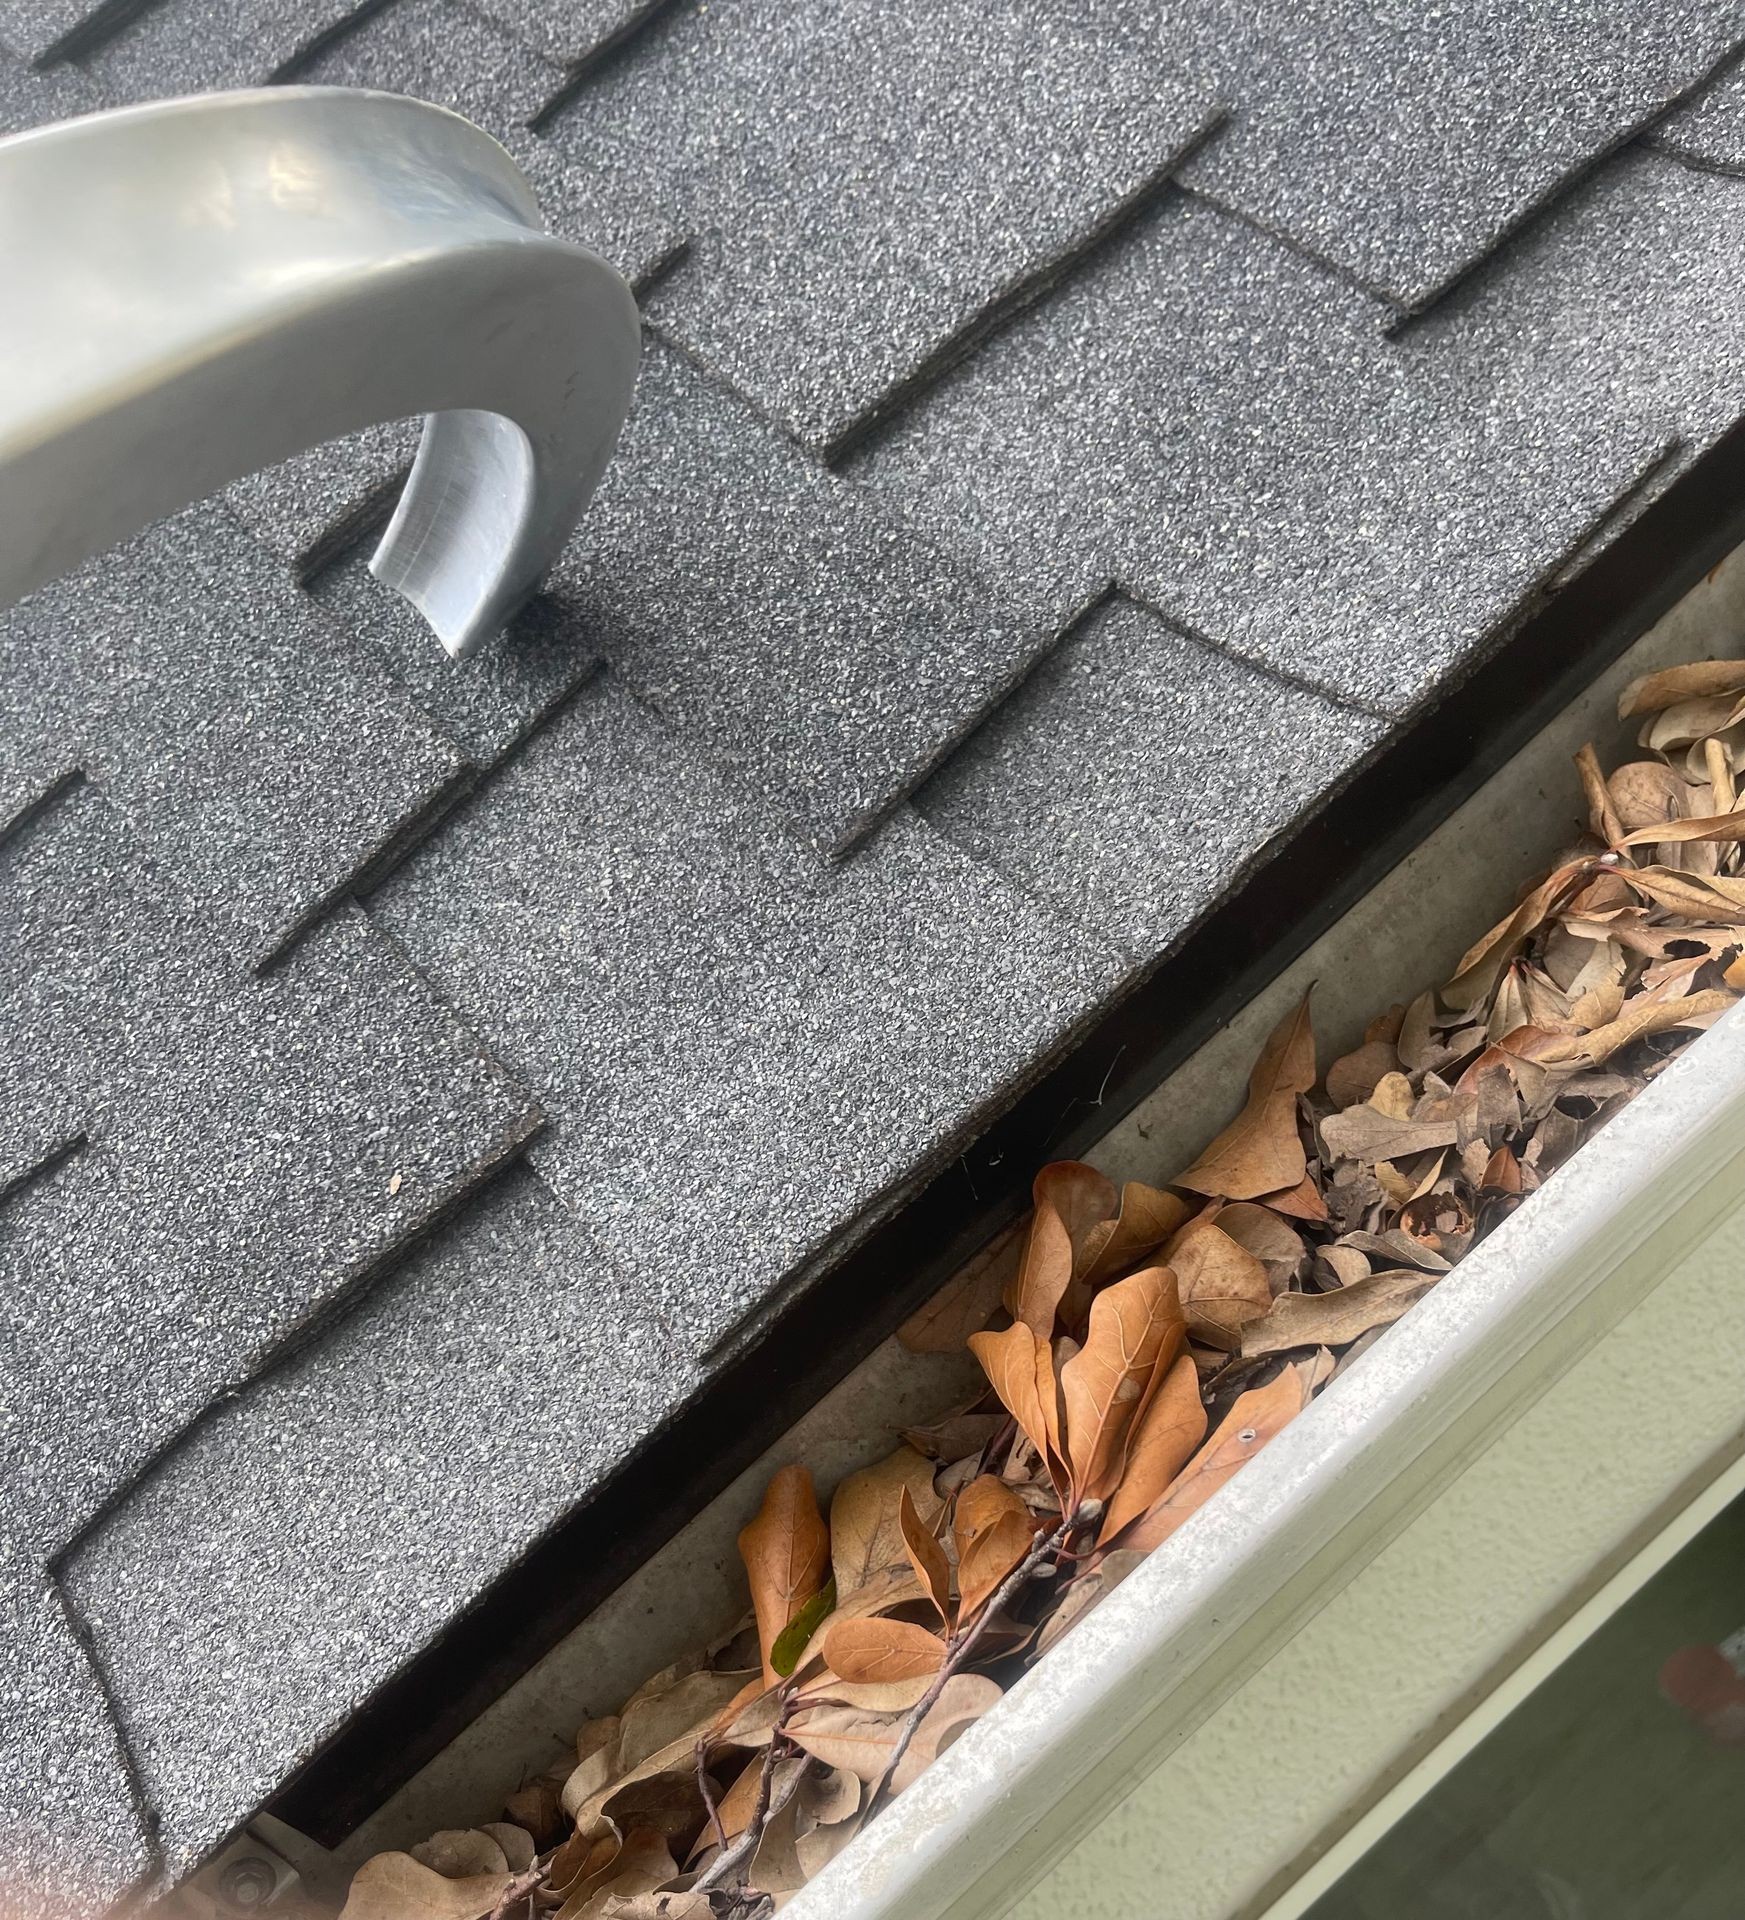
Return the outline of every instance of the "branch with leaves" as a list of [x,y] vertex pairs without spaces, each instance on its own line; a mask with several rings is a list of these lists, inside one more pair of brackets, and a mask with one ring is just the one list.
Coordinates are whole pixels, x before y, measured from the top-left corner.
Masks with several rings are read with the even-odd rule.
[[783,1466],[739,1538],[750,1614],[728,1638],[655,1675],[613,1714],[581,1727],[572,1760],[509,1796],[504,1820],[369,1860],[354,1879],[344,1920],[757,1920],[806,1883],[1050,1647],[1196,1511],[1745,989],[1745,816],[1735,783],[1745,760],[1745,662],[1708,662],[1646,677],[1623,696],[1647,756],[1604,774],[1591,747],[1576,758],[1588,819],[1567,854],[1461,957],[1446,983],[1371,1020],[1360,1042],[1320,1075],[1307,997],[1266,1041],[1235,1119],[1168,1186],[1114,1185],[1090,1165],[1059,1162],[1036,1175],[1032,1211],[908,1323],[901,1337],[914,1350],[972,1352],[987,1388],[834,1489],[826,1516],[804,1466]]

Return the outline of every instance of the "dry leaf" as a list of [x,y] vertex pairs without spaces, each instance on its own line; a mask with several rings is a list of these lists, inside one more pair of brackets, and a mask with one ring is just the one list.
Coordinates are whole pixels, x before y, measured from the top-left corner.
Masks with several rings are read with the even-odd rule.
[[351,1881],[341,1920],[478,1920],[489,1913],[513,1878],[505,1873],[450,1879],[404,1853],[387,1852],[365,1861]]
[[1050,1347],[1021,1319],[1003,1331],[973,1335],[968,1344],[986,1374],[994,1390],[1038,1455],[1047,1463],[1058,1458],[1058,1413],[1053,1404],[1055,1391]]
[[924,1523],[939,1513],[943,1505],[933,1490],[934,1465],[913,1448],[905,1444],[873,1466],[848,1476],[838,1485],[830,1506],[830,1539],[832,1564],[839,1603],[884,1569],[904,1563],[906,1554],[899,1516],[901,1496],[906,1491]]
[[1114,1548],[1098,1554],[1095,1563],[1071,1582],[1043,1625],[1037,1641],[1038,1655],[1045,1654],[1081,1619],[1143,1563],[1147,1554],[1125,1548]]
[[788,1724],[787,1735],[809,1754],[871,1786],[882,1778],[906,1714],[899,1712],[879,1712],[833,1703],[822,1703],[796,1714]]
[[1306,1249],[1302,1236],[1269,1206],[1242,1201],[1221,1208],[1214,1217],[1214,1225],[1264,1264],[1272,1288],[1276,1291],[1288,1284],[1305,1262]]
[[1575,763],[1588,804],[1591,831],[1606,845],[1615,847],[1624,830],[1613,807],[1605,776],[1591,743],[1585,743],[1575,756]]
[[1318,1295],[1287,1293],[1275,1301],[1269,1314],[1243,1328],[1242,1351],[1245,1358],[1309,1346],[1342,1347],[1371,1329],[1392,1323],[1437,1283],[1438,1276],[1411,1269],[1394,1269],[1354,1281],[1333,1292]]
[[972,1455],[979,1455],[1005,1425],[1005,1416],[997,1413],[962,1412],[925,1426],[904,1427],[900,1436],[918,1451],[936,1462],[955,1463]]
[[898,1329],[897,1339],[911,1351],[925,1354],[962,1351],[970,1334],[983,1329],[1016,1276],[1025,1230],[1016,1224],[1000,1233]]
[[1130,1431],[1159,1370],[1168,1367],[1185,1342],[1186,1326],[1173,1272],[1153,1266],[1105,1289],[1093,1301],[1085,1347],[1061,1368],[1060,1385],[1073,1504],[1105,1499],[1120,1479]]
[[1233,1352],[1239,1345],[1242,1325],[1268,1310],[1273,1296],[1265,1265],[1212,1222],[1198,1219],[1185,1228],[1168,1249],[1188,1330],[1198,1339]]
[[951,1619],[950,1585],[951,1577],[949,1561],[931,1526],[923,1521],[906,1487],[900,1496],[899,1521],[906,1554],[916,1576],[925,1588],[942,1623],[949,1626]]
[[1129,1531],[1123,1544],[1141,1551],[1152,1551],[1184,1522],[1292,1420],[1306,1402],[1305,1383],[1295,1367],[1287,1367],[1273,1382],[1241,1394],[1206,1444],[1149,1511]]
[[1717,660],[1696,662],[1651,672],[1632,680],[1620,696],[1617,710],[1620,719],[1656,712],[1692,699],[1723,697],[1730,698],[1745,690],[1745,662]]
[[1617,1019],[1585,1035],[1563,1036],[1537,1049],[1534,1057],[1539,1064],[1579,1063],[1590,1066],[1603,1062],[1626,1045],[1653,1034],[1660,1033],[1707,1015],[1721,1012],[1735,1004],[1738,995],[1721,989],[1711,989],[1656,1004],[1640,997],[1628,1003]]
[[1365,1163],[1393,1162],[1422,1152],[1455,1145],[1458,1128],[1453,1119],[1423,1121],[1393,1116],[1372,1104],[1367,1103],[1324,1118],[1319,1125],[1322,1138],[1331,1154]]
[[821,1650],[831,1670],[840,1680],[855,1685],[876,1685],[904,1682],[933,1675],[943,1663],[946,1648],[937,1635],[926,1628],[887,1618],[836,1620],[825,1631]]
[[1329,1217],[1328,1208],[1316,1184],[1314,1175],[1310,1172],[1294,1187],[1259,1196],[1257,1203],[1272,1211],[1313,1224],[1324,1223]]
[[958,1559],[959,1615],[964,1622],[974,1616],[1028,1552],[1035,1533],[1029,1511],[1017,1494],[997,1477],[981,1476],[962,1491],[953,1509],[953,1530]]
[[1086,1235],[1084,1250],[1086,1284],[1093,1287],[1123,1274],[1164,1244],[1186,1219],[1189,1209],[1179,1197],[1140,1182],[1129,1182],[1122,1188],[1118,1218],[1100,1223]]
[[1117,1192],[1106,1176],[1079,1162],[1056,1162],[1042,1168],[1033,1183],[1033,1215],[1017,1273],[1007,1293],[1006,1304],[1013,1317],[1045,1341],[1053,1337],[1058,1310],[1074,1279],[1089,1266],[1087,1247],[1091,1231],[1117,1214]]
[[1153,1507],[1183,1469],[1206,1434],[1207,1418],[1201,1398],[1197,1369],[1191,1356],[1184,1354],[1171,1363],[1135,1425],[1121,1482],[1111,1496],[1098,1536],[1098,1545],[1108,1546],[1126,1525]]
[[825,1585],[830,1565],[830,1538],[818,1508],[811,1475],[803,1466],[783,1466],[772,1478],[757,1516],[738,1536],[738,1546],[749,1579],[763,1657],[765,1682],[772,1685],[779,1676],[771,1658],[776,1641],[798,1612]]
[[1278,1026],[1268,1040],[1250,1077],[1248,1101],[1239,1115],[1173,1184],[1222,1198],[1240,1200],[1295,1186],[1304,1177],[1306,1162],[1296,1123],[1296,1099],[1313,1087],[1316,1077],[1314,1044],[1308,993]]
[[480,1828],[440,1831],[409,1851],[412,1859],[449,1879],[510,1874],[518,1870],[512,1867],[503,1848],[492,1834]]
[[685,1734],[710,1722],[744,1689],[741,1676],[699,1669],[651,1690],[647,1686],[625,1704],[615,1771],[631,1770],[652,1754]]
[[986,1676],[959,1672],[948,1679],[937,1701],[924,1717],[891,1780],[891,1791],[900,1794],[1002,1696],[1000,1687]]
[[1366,1041],[1361,1047],[1335,1061],[1326,1074],[1325,1087],[1329,1100],[1338,1108],[1356,1105],[1368,1100],[1376,1085],[1384,1076],[1398,1069],[1400,1062],[1394,1045],[1390,1042]]

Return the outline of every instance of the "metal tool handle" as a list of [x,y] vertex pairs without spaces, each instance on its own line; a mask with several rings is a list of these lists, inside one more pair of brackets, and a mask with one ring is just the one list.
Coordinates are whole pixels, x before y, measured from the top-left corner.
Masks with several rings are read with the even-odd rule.
[[405,98],[350,89],[282,87],[151,104],[56,125],[0,141],[0,607],[228,481],[368,424],[427,414],[414,469],[371,567],[416,606],[457,658],[490,636],[537,585],[582,513],[613,450],[629,404],[641,344],[636,307],[620,276],[592,253],[545,235],[531,191],[503,149],[456,114]]

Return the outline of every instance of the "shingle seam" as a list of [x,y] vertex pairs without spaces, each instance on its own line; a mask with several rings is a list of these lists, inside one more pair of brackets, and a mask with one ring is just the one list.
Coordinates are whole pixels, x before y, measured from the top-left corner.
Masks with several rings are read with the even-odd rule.
[[[295,951],[299,943],[356,895],[375,886],[408,857],[479,784],[482,771],[469,762],[432,791],[422,805],[325,892],[273,930],[247,958],[252,971],[264,977],[272,972]],[[459,746],[451,742],[456,753],[466,758]]]
[[45,1570],[47,1584],[90,1675],[111,1734],[132,1810],[150,1863],[117,1896],[107,1911],[113,1917],[131,1911],[139,1897],[161,1883],[164,1867],[160,1836],[162,1825],[160,1812],[146,1789],[143,1772],[113,1680],[85,1618],[69,1596],[61,1571],[61,1555],[57,1555]]
[[[553,101],[539,108],[528,126],[535,130],[573,96],[575,89],[621,48],[640,36],[665,14],[675,9],[680,0],[648,0],[645,4],[574,58],[564,63],[566,76],[563,88]],[[510,25],[503,28],[524,45],[529,45]]]
[[[341,510],[286,561],[292,578],[298,586],[306,588],[323,573],[341,561],[388,519],[410,470],[410,462],[400,466],[349,507]],[[218,506],[250,537],[261,540],[255,529],[221,494]]]
[[74,1155],[90,1144],[91,1134],[87,1127],[81,1126],[60,1136],[38,1152],[37,1157],[8,1178],[0,1179],[0,1209],[26,1188],[51,1174]]
[[815,450],[827,466],[838,466],[883,425],[918,400],[991,337],[1055,289],[1120,236],[1175,184],[1175,172],[1230,120],[1230,108],[1217,103],[1178,148],[1131,193],[1112,206],[1071,245],[995,292],[977,313],[935,347],[890,388]]
[[1309,676],[1298,675],[1201,630],[1162,603],[1126,583],[1117,584],[1118,595],[1164,624],[1181,638],[1204,651],[1260,675],[1278,685],[1309,696],[1361,718],[1393,724],[1398,714],[1378,704],[1368,703]]
[[1325,276],[1377,303],[1398,318],[1385,324],[1388,332],[1412,316],[1396,296],[1359,275],[1349,267],[1330,258],[1283,227],[1271,223],[1232,203],[1200,184],[1179,181],[1177,190],[1221,218],[1235,223],[1284,248]]
[[278,63],[266,76],[266,84],[292,84],[301,69],[312,62],[330,47],[392,4],[392,0],[359,0],[359,4],[342,18],[331,22]]
[[86,782],[89,777],[83,767],[73,766],[54,776],[48,784],[8,816],[0,816],[0,845],[27,829],[44,813],[53,807],[76,787]]
[[1745,166],[1718,159],[1708,154],[1681,145],[1676,136],[1650,132],[1640,137],[1640,144],[1644,151],[1656,158],[1665,160],[1697,173],[1714,175],[1731,179],[1745,179]]
[[38,72],[87,54],[111,38],[134,19],[157,4],[157,0],[105,0],[101,4],[31,60],[30,67]]

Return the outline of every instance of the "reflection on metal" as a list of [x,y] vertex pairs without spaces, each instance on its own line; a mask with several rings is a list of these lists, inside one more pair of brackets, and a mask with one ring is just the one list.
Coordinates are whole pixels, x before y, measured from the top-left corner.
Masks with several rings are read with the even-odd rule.
[[425,615],[449,652],[460,657],[493,633],[536,586],[580,517],[613,450],[627,409],[640,347],[636,306],[618,274],[589,252],[546,235],[525,180],[497,144],[454,113],[402,98],[347,89],[285,87],[153,104],[39,129],[0,144],[0,607],[230,480],[368,424],[427,414],[413,473],[371,566]]

